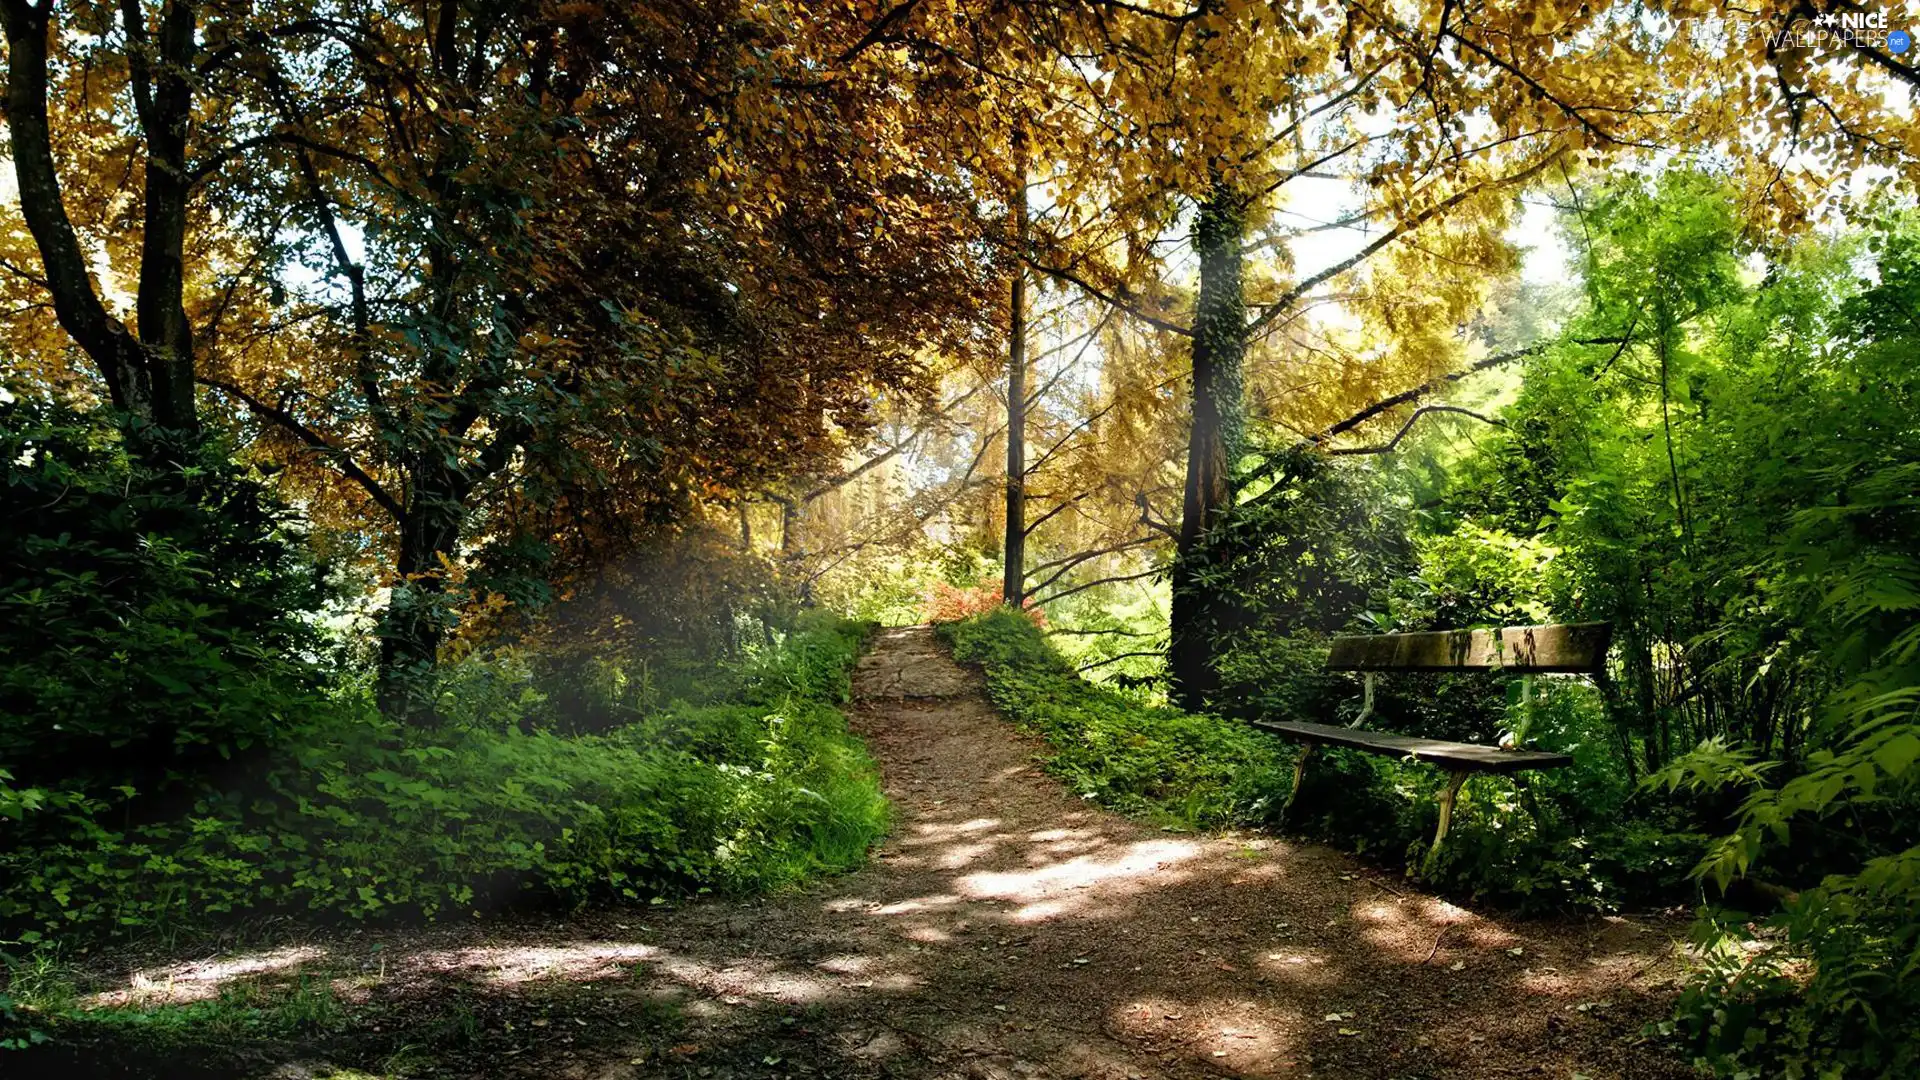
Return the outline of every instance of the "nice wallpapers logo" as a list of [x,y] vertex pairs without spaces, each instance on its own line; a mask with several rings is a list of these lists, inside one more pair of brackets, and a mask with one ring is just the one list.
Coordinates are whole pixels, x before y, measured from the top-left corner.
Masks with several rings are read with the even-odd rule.
[[1893,55],[1902,55],[1912,48],[1912,35],[1907,29],[1890,29],[1888,12],[1882,11],[1826,11],[1808,18],[1798,18],[1786,29],[1769,34],[1769,42],[1775,48],[1816,48],[1833,45],[1882,49]]

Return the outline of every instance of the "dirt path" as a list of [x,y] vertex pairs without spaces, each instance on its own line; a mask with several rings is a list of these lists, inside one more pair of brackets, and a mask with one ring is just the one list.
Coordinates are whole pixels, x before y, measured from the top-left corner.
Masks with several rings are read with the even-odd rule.
[[1038,745],[1018,736],[922,627],[888,632],[859,667],[853,721],[882,763],[897,817],[893,836],[868,870],[813,893],[739,910],[695,910],[661,928],[687,982],[740,1003],[715,1012],[707,1041],[757,1025],[759,1012],[799,1007],[813,1014],[807,1024],[841,1048],[835,1075],[1128,1078],[1201,1076],[1407,1078],[1528,1076],[1645,1078],[1690,1075],[1636,1044],[1639,1026],[1660,1012],[1658,984],[1672,976],[1670,925],[1603,919],[1515,923],[1481,917],[1386,879],[1332,850],[1265,839],[1166,834],[1076,799],[1033,764]]
[[[679,911],[599,915],[519,930],[452,928],[386,951],[380,973],[426,1003],[472,994],[477,1055],[434,1055],[442,1068],[601,1080],[653,1077],[907,1077],[937,1080],[1035,1078],[1315,1077],[1378,1080],[1519,1077],[1655,1080],[1692,1075],[1637,1038],[1641,1025],[1661,1015],[1673,972],[1670,923],[1601,918],[1521,922],[1479,916],[1418,892],[1328,849],[1258,837],[1200,837],[1162,832],[1077,800],[1034,765],[1036,748],[990,710],[973,675],[952,664],[924,628],[887,631],[858,668],[853,721],[881,762],[896,815],[893,834],[867,869],[800,892],[755,902],[699,904]],[[571,986],[571,997],[526,997],[548,983]],[[275,1076],[323,1075],[324,1069],[281,1063]]]

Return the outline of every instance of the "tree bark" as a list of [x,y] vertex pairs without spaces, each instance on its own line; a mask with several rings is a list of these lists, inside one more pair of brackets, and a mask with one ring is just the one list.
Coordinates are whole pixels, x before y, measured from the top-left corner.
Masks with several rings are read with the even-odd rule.
[[1018,131],[1014,137],[1015,176],[1009,192],[1012,241],[1022,258],[1016,259],[1010,293],[1007,392],[1007,462],[1006,469],[1003,601],[1018,608],[1025,596],[1026,480],[1025,433],[1027,357],[1026,342],[1026,270],[1024,260],[1028,212],[1023,137]]
[[1212,632],[1217,600],[1202,581],[1205,543],[1234,499],[1233,468],[1242,451],[1244,427],[1242,366],[1246,342],[1242,262],[1244,206],[1237,192],[1219,184],[1199,209],[1193,241],[1200,265],[1200,286],[1193,332],[1192,414],[1182,520],[1172,572],[1169,669],[1173,700],[1184,709],[1201,709],[1218,685],[1212,659]]

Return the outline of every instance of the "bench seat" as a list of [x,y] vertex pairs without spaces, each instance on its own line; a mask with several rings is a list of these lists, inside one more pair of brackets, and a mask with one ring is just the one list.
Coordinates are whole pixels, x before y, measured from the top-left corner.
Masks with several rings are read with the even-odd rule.
[[1428,739],[1369,730],[1356,729],[1306,722],[1253,721],[1252,726],[1305,743],[1338,746],[1396,757],[1412,757],[1453,770],[1476,772],[1505,773],[1570,766],[1574,760],[1566,754],[1540,751],[1507,750],[1485,745]]
[[1522,697],[1531,702],[1531,678],[1536,674],[1587,674],[1603,682],[1612,626],[1606,622],[1337,637],[1331,640],[1326,670],[1363,672],[1364,697],[1361,712],[1350,727],[1291,721],[1251,721],[1252,727],[1305,744],[1296,758],[1293,783],[1280,816],[1285,821],[1303,783],[1309,758],[1317,746],[1338,746],[1398,758],[1414,758],[1444,769],[1448,779],[1438,794],[1438,825],[1424,862],[1430,870],[1447,836],[1457,795],[1468,777],[1476,772],[1508,774],[1573,765],[1573,758],[1563,753],[1523,750],[1413,737],[1358,727],[1373,713],[1374,677],[1380,672],[1443,672],[1484,671],[1523,676],[1529,680]]

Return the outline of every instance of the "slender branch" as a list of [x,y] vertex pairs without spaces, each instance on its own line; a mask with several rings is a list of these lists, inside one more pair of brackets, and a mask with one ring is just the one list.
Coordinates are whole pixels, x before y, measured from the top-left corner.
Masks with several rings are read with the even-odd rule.
[[869,48],[883,40],[892,30],[909,16],[921,0],[905,0],[882,15],[856,43],[838,56],[837,63],[846,64],[857,58]]
[[402,504],[355,462],[348,451],[332,444],[322,435],[303,423],[290,412],[265,402],[231,383],[207,377],[200,377],[195,380],[200,384],[228,395],[245,404],[249,410],[261,419],[269,421],[296,436],[317,455],[330,461],[342,474],[356,483],[398,523],[404,523],[407,516]]
[[1455,207],[1467,199],[1482,192],[1507,186],[1529,179],[1560,158],[1560,152],[1555,152],[1529,167],[1511,175],[1464,188],[1445,199],[1404,220],[1349,258],[1330,266],[1300,282],[1279,299],[1265,306],[1265,311],[1246,328],[1249,338],[1261,328],[1288,310],[1301,298],[1325,282],[1355,267],[1402,236],[1417,229],[1433,218]]
[[1138,522],[1170,538],[1178,540],[1179,536],[1179,530],[1167,523],[1157,519],[1152,516],[1150,503],[1146,494],[1143,492],[1136,495],[1135,503],[1142,513]]
[[1112,664],[1123,660],[1146,657],[1165,657],[1165,650],[1146,650],[1129,652],[1120,654],[1078,667],[1076,671],[1082,673]]
[[1444,404],[1423,406],[1415,410],[1390,440],[1384,444],[1365,447],[1337,448],[1327,451],[1332,455],[1371,455],[1393,452],[1422,416],[1435,413],[1450,413],[1464,415],[1493,426],[1505,427],[1505,422],[1462,407]]
[[1080,584],[1043,599],[1035,598],[1034,604],[1044,605],[1100,585],[1137,580],[1165,572],[1163,567],[1154,567],[1137,573],[1098,579]]
[[1026,535],[1030,535],[1042,524],[1070,507],[1087,498],[1095,492],[1089,490],[1064,500],[1054,507],[1038,517],[1029,521],[1025,528]]
[[827,478],[800,496],[801,503],[809,503],[848,483],[898,456],[930,430],[936,422],[947,419],[953,412],[983,389],[987,382],[982,381],[943,406],[935,413],[925,418],[914,430],[884,451],[863,461],[860,465]]
[[1114,308],[1124,312],[1138,320],[1163,331],[1186,336],[1193,335],[1190,328],[1146,312],[1126,298],[1124,291],[1109,292],[1083,278],[1070,268],[1052,266],[1023,253],[1022,259],[1033,270],[1073,284],[1089,295]]
[[1050,586],[1078,566],[1095,558],[1131,549],[1145,544],[1157,542],[1156,537],[1141,537],[1106,547],[1076,554],[1031,568],[1027,572],[1032,576],[1043,570],[1059,567],[1044,580],[1025,590],[1022,595],[1023,600]]

